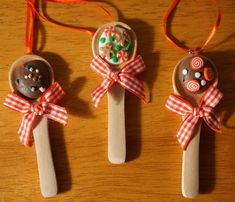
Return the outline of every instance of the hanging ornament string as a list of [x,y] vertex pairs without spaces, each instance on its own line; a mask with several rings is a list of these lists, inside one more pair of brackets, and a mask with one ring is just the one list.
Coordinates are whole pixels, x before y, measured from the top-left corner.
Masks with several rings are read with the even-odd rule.
[[35,0],[27,0],[26,21],[26,33],[25,37],[26,37],[25,41],[26,45],[26,53],[30,54],[31,53],[32,53],[34,38],[34,30],[35,14],[35,9],[31,9],[33,8],[29,5],[33,5],[34,8],[35,4]]
[[[43,23],[53,26],[63,29],[67,29],[73,31],[79,31],[87,34],[93,36],[94,34],[94,32],[85,28],[76,27],[72,27],[64,25],[58,24],[60,23],[50,21],[48,18],[43,15],[38,11],[36,9],[34,4],[29,0],[27,2],[27,3],[31,8],[33,11]],[[111,14],[107,9],[100,5],[94,2],[90,2],[85,0],[47,0],[47,1],[43,0],[43,4],[44,3],[48,1],[48,2],[58,3],[73,4],[80,4],[82,3],[89,4],[93,5],[97,7],[105,13],[106,15],[107,16],[112,19],[112,15]]]
[[211,40],[212,39],[220,24],[221,18],[221,10],[218,4],[218,0],[214,0],[214,4],[217,9],[217,17],[215,23],[214,23],[212,28],[207,39],[201,47],[193,49],[183,46],[185,45],[180,45],[173,40],[169,34],[167,29],[168,19],[172,13],[173,13],[177,6],[180,2],[180,0],[174,0],[172,4],[166,14],[164,15],[163,20],[163,29],[164,35],[169,42],[176,47],[188,53],[197,53],[203,51]]

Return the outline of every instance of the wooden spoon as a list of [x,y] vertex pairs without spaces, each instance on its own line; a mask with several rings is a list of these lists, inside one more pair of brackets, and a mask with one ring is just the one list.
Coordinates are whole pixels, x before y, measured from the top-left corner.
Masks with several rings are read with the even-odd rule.
[[[198,195],[199,191],[199,147],[200,137],[201,125],[202,121],[200,118],[194,130],[194,136],[189,143],[186,151],[183,151],[182,172],[182,193],[184,197],[189,198],[194,198]],[[198,94],[191,93],[186,90],[185,89],[180,82],[179,77],[179,69],[181,62],[190,58],[194,57],[194,55],[191,55],[184,57],[175,67],[173,74],[172,81],[173,85],[174,93],[179,95],[181,96],[188,101],[195,107],[197,107],[202,96],[206,89],[202,92]],[[218,73],[215,66],[209,59],[205,57],[200,55],[200,56],[203,60],[207,60],[210,64],[214,71],[215,75],[214,79],[211,84],[212,85],[216,86],[218,82]],[[183,117],[183,121],[184,119],[186,117]]]
[[[41,193],[45,198],[55,196],[57,193],[57,183],[54,166],[52,156],[49,137],[48,126],[48,121],[46,117],[38,117],[37,123],[34,128],[33,131],[34,140],[37,158],[38,167],[40,182]],[[50,64],[44,59],[36,55],[30,55],[25,55],[20,58],[13,63],[10,69],[9,74],[9,83],[12,91],[17,93],[17,89],[14,88],[14,82],[13,73],[15,68],[19,68],[20,67],[24,64],[30,61],[36,60],[40,60],[47,64],[47,67],[48,65],[52,80],[51,78],[52,84],[54,81],[54,75],[53,70]],[[34,100],[31,102],[35,103],[38,101]]]
[[[120,164],[125,162],[126,154],[125,126],[125,114],[124,110],[125,98],[125,91],[122,86],[118,84],[114,84],[108,91],[108,158],[111,163],[116,164]],[[111,26],[115,26],[123,28],[127,31],[130,36],[132,45],[132,50],[129,56],[129,60],[118,65],[110,64],[113,70],[117,70],[123,67],[127,63],[131,60],[135,58],[137,49],[137,38],[135,32],[127,25],[123,23],[119,22],[112,22],[107,24],[106,24],[99,28],[96,32],[93,38],[92,43],[92,47],[93,55],[95,56],[99,55],[99,40],[106,27]]]

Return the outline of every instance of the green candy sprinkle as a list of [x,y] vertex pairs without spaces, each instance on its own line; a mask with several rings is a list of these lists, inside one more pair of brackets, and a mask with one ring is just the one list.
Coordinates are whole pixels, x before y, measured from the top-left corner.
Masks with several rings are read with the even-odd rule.
[[128,43],[125,48],[125,50],[129,52],[130,51],[132,47],[131,48],[131,43]]
[[113,53],[112,58],[112,60],[115,64],[118,60],[118,59],[115,53],[114,55]]
[[41,79],[39,78],[38,77],[37,82],[41,82]]
[[113,48],[117,51],[121,50],[121,46],[119,45],[117,45]]
[[113,42],[114,40],[114,38],[113,37],[109,37],[108,40],[109,42]]
[[100,40],[101,43],[105,43],[106,39],[103,37],[101,37]]
[[18,83],[19,83],[19,79],[16,79],[15,82]]

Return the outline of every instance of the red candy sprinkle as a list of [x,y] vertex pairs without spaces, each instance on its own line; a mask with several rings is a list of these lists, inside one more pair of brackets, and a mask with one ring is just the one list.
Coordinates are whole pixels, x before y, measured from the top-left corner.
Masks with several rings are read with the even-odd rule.
[[41,78],[44,76],[40,75],[37,77]]
[[191,80],[187,82],[186,87],[188,91],[193,92],[193,93],[198,91],[200,89],[200,85],[198,81],[196,80]]
[[214,78],[215,77],[213,69],[210,67],[205,67],[203,71],[205,79],[208,81],[212,81]]
[[197,56],[195,57],[193,57],[190,62],[190,65],[192,69],[197,70],[203,67],[204,63],[203,59],[201,57]]
[[37,81],[37,77],[33,77],[33,81],[36,82]]

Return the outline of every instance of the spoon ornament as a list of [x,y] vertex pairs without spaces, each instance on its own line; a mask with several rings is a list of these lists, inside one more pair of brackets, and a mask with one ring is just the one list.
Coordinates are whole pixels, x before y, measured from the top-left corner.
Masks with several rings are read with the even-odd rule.
[[201,55],[190,55],[183,58],[175,67],[172,78],[174,94],[170,96],[165,106],[172,111],[177,113],[183,117],[183,122],[177,134],[177,138],[183,149],[182,174],[182,190],[183,196],[190,198],[194,198],[198,195],[199,189],[199,148],[201,125],[202,121],[204,120],[208,126],[216,132],[220,132],[219,125],[219,119],[213,108],[218,104],[218,103],[222,97],[222,93],[216,88],[218,81],[218,73],[214,64],[207,58]]
[[[55,104],[58,101],[63,97],[64,93],[58,83],[54,82],[54,74],[51,65],[44,59],[37,55],[27,54],[15,61],[12,65],[9,72],[9,84],[12,91],[5,100],[4,105],[18,112],[24,113],[18,132],[20,136],[20,141],[26,146],[31,146],[34,139],[37,158],[41,192],[44,197],[51,197],[57,195],[57,183],[53,161],[50,144],[48,128],[48,118],[63,124],[67,124],[67,113],[65,109]],[[33,137],[31,134],[32,131]]]
[[102,26],[98,29],[93,37],[92,44],[92,50],[94,58],[91,64],[92,69],[103,76],[104,80],[92,93],[92,98],[97,108],[102,98],[107,91],[108,97],[108,158],[111,163],[116,164],[120,164],[125,162],[126,154],[125,125],[125,112],[124,108],[125,94],[125,89],[131,92],[141,99],[145,100],[143,84],[134,76],[144,71],[145,67],[144,63],[140,55],[136,57],[137,47],[137,38],[135,32],[127,25],[121,22],[112,22]]

